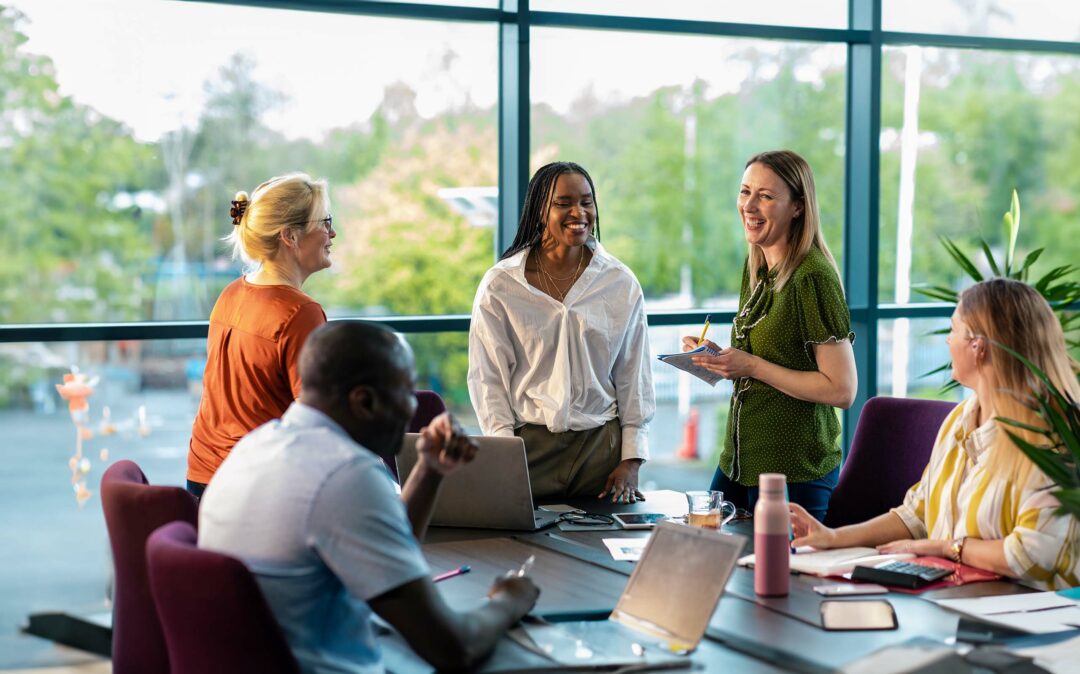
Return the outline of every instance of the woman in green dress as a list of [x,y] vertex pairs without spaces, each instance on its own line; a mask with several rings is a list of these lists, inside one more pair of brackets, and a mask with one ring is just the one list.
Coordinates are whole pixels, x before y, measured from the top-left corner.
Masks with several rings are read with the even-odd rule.
[[[787,476],[789,499],[822,520],[838,478],[841,453],[836,408],[851,407],[857,387],[849,314],[836,264],[822,236],[812,172],[804,158],[787,150],[758,153],[746,163],[737,204],[749,249],[743,271],[738,312],[732,326],[731,347],[724,349],[709,341],[705,343],[720,354],[695,356],[695,363],[734,382],[724,446],[711,486],[737,505],[752,510],[757,499],[758,476],[762,473],[782,473]],[[684,351],[697,347],[697,336],[683,337]]]

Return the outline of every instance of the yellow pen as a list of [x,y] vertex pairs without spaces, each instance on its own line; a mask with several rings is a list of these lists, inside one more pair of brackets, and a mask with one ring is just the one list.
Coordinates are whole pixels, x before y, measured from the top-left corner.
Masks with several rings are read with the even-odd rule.
[[698,341],[697,346],[701,346],[704,341],[707,331],[710,325],[710,316],[712,315],[707,315],[701,334]]

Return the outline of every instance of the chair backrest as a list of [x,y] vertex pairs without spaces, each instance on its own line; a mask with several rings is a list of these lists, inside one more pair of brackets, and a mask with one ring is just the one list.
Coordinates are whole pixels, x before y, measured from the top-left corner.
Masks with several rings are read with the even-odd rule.
[[299,667],[278,624],[252,574],[242,562],[228,555],[196,548],[196,530],[189,523],[176,522],[162,526],[151,535],[147,545],[147,556],[152,592],[165,634],[172,674],[201,674],[209,672],[228,672],[232,674],[299,674]]
[[417,409],[408,427],[408,432],[415,433],[419,432],[422,428],[430,423],[433,419],[446,410],[445,404],[441,397],[435,392],[427,390],[417,390],[415,393],[417,400]]
[[901,503],[908,489],[919,480],[929,460],[938,431],[955,404],[951,402],[885,397],[875,397],[866,402],[859,417],[850,448],[837,485],[831,497],[825,521],[828,526],[835,527],[864,521],[884,513]]
[[[437,393],[429,390],[416,390],[417,408],[415,413],[407,428],[408,433],[417,433],[440,414],[446,411],[445,403]],[[395,479],[400,480],[397,470],[396,462],[383,460]]]
[[168,673],[168,657],[163,635],[151,595],[146,566],[146,542],[150,534],[161,525],[178,520],[194,524],[197,519],[197,502],[187,491],[179,487],[151,486],[138,465],[128,459],[111,464],[102,476],[101,485],[102,506],[112,551],[115,570],[113,598],[112,646],[113,671],[117,674],[152,672]]

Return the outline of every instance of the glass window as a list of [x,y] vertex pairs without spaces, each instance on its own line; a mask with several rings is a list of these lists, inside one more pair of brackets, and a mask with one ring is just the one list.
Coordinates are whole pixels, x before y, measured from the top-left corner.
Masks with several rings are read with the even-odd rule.
[[913,289],[922,283],[960,289],[971,283],[936,239],[945,236],[954,241],[988,275],[991,270],[980,250],[979,238],[986,239],[998,262],[1003,261],[1005,244],[1001,222],[1015,188],[1021,201],[1021,226],[1017,247],[1019,261],[1039,246],[1047,249],[1033,267],[1032,281],[1057,266],[1074,263],[1080,256],[1076,225],[1080,220],[1080,171],[1075,160],[1080,153],[1080,57],[908,47],[886,49],[883,57],[881,159],[881,216],[879,277],[880,299],[883,303],[928,301]]
[[755,23],[776,25],[830,28],[847,28],[847,0],[822,0],[810,3],[775,0],[753,3],[719,2],[715,0],[677,0],[661,3],[654,0],[590,0],[586,3],[579,0],[530,0],[530,10],[647,17],[739,23]]
[[490,263],[494,228],[483,213],[462,212],[445,190],[483,190],[497,183],[497,25],[392,19],[192,3],[95,0],[69,5],[41,0],[19,0],[0,11],[0,60],[5,101],[0,120],[0,218],[4,223],[0,243],[9,254],[0,276],[0,321],[7,323],[205,319],[220,289],[241,272],[220,239],[232,228],[227,209],[236,190],[251,191],[269,176],[299,170],[330,180],[335,227],[334,268],[313,276],[304,288],[334,314],[456,313],[469,310],[472,292],[444,292],[443,278],[455,278],[454,288],[472,288]]
[[877,395],[931,399],[960,400],[963,394],[963,387],[947,391],[942,389],[951,379],[951,371],[932,372],[950,362],[949,349],[944,334],[933,334],[939,330],[949,331],[949,318],[931,319],[911,319],[879,320],[877,350]]
[[889,31],[948,34],[989,37],[1073,41],[1080,39],[1080,4],[1053,0],[882,0],[882,29]]
[[[532,169],[555,159],[578,161],[589,170],[596,184],[603,244],[636,273],[654,309],[736,308],[746,245],[735,204],[745,159],[762,150],[790,148],[805,156],[814,170],[826,241],[842,266],[843,187],[845,135],[845,51],[843,45],[816,45],[702,37],[538,28],[532,32]],[[576,47],[587,42],[587,53]]]
[[[0,552],[0,619],[8,624],[22,623],[30,612],[54,610],[103,611],[111,568],[106,530],[100,507],[100,479],[107,465],[125,458],[138,462],[152,484],[183,485],[187,461],[188,441],[199,398],[205,352],[205,339],[182,340],[51,343],[11,343],[0,345],[0,423],[5,435],[3,461],[0,465],[0,527],[12,534]],[[93,385],[87,411],[73,415],[56,388],[73,366]]]

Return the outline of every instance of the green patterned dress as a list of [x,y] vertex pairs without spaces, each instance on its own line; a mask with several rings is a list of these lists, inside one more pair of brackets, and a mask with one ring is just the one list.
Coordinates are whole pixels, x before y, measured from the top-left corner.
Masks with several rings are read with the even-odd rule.
[[[726,437],[719,467],[730,480],[746,486],[757,486],[759,474],[773,472],[786,474],[789,483],[806,482],[821,478],[841,463],[840,426],[835,409],[828,405],[798,400],[760,381],[745,377],[734,380]],[[817,371],[813,345],[855,339],[850,329],[850,315],[836,271],[822,252],[814,247],[802,261],[783,288],[775,290],[776,270],[766,273],[763,266],[756,287],[749,288],[749,267],[744,264],[739,311],[733,323],[731,346],[786,368],[801,371]]]

